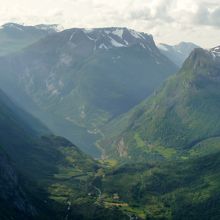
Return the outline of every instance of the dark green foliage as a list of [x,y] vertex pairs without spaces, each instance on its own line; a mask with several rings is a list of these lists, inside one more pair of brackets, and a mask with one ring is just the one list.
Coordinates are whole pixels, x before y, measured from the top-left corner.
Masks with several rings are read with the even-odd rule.
[[[70,219],[80,218],[81,219],[116,219],[116,216],[121,216],[122,220],[128,218],[118,210],[110,210],[96,204],[97,195],[88,196],[88,192],[93,192],[94,188],[91,184],[95,174],[100,168],[99,163],[95,161],[90,157],[81,152],[79,149],[66,139],[52,135],[41,136],[43,132],[47,134],[48,130],[38,121],[12,103],[2,92],[0,98],[0,123],[1,127],[0,138],[0,144],[2,147],[0,150],[0,219],[8,219],[12,218],[17,220],[24,219],[34,219],[57,220],[65,218],[67,212]],[[10,156],[11,162],[6,158],[4,151]]]
[[[116,139],[116,143],[112,143],[116,148],[120,140],[124,139],[124,147],[127,148],[128,155],[135,158],[140,157],[134,153],[138,150],[143,152],[142,156],[149,159],[149,153],[157,153],[165,158],[170,154],[170,158],[177,156],[197,144],[211,138],[219,137],[220,133],[220,114],[219,110],[220,106],[220,95],[219,91],[220,83],[220,68],[219,61],[214,59],[211,53],[202,49],[196,49],[187,60],[179,73],[169,79],[158,92],[157,92],[148,100],[147,100],[123,117],[119,122],[124,125],[124,129],[119,130]],[[117,129],[114,126],[110,129]],[[169,152],[165,151],[169,148]],[[176,152],[172,152],[173,148]],[[146,155],[144,156],[145,151]]]
[[[81,54],[81,59],[66,66],[57,65],[55,70],[64,76],[66,85],[62,91],[63,100],[47,94],[42,83],[38,78],[42,77],[59,58],[60,52],[68,50],[68,45],[64,44],[54,47],[62,38],[66,41],[69,31],[47,38],[27,49],[20,54],[0,60],[6,65],[1,68],[13,78],[15,71],[11,66],[15,65],[20,72],[28,69],[33,73],[34,87],[27,91],[21,90],[22,84],[13,85],[11,79],[3,78],[2,84],[9,82],[4,88],[12,86],[10,94],[15,94],[24,95],[26,106],[47,122],[53,129],[70,135],[75,130],[74,137],[87,137],[85,143],[98,139],[93,133],[89,139],[86,130],[103,136],[103,141],[98,142],[99,146],[107,145],[103,149],[106,155],[120,160],[96,161],[83,153],[74,145],[64,138],[53,135],[36,119],[22,110],[7,98],[4,93],[0,92],[0,151],[0,219],[31,220],[55,220],[66,219],[95,220],[140,219],[163,220],[199,219],[220,220],[220,125],[219,64],[209,52],[199,49],[192,53],[179,73],[166,82],[162,89],[128,113],[116,118],[149,95],[166,76],[160,77],[163,71],[168,72],[170,68],[166,64],[167,60],[161,57],[164,63],[155,67],[154,60],[143,47],[136,45],[130,48],[114,48],[108,51],[100,51],[86,58]],[[90,106],[85,120],[77,116],[78,111],[83,105]],[[120,62],[115,60],[109,66],[109,60],[120,54]],[[146,76],[142,68],[155,69]],[[101,126],[108,120],[112,120],[105,128]],[[141,79],[134,83],[137,76]],[[97,129],[101,127],[104,134]],[[144,94],[146,83],[149,83]],[[90,127],[94,122],[96,127]],[[23,60],[27,60],[27,67]],[[41,110],[33,108],[39,106]],[[47,58],[47,63],[42,62]],[[156,75],[154,71],[161,74]]]
[[220,206],[219,190],[220,182],[220,159],[220,152],[194,160],[190,159],[183,161],[164,162],[157,165],[148,165],[144,164],[134,165],[129,165],[133,168],[131,170],[127,164],[124,169],[118,168],[112,172],[107,174],[103,179],[102,188],[109,196],[116,192],[118,193],[122,201],[126,202],[134,209],[137,207],[141,207],[145,212],[148,219],[218,219],[220,216],[219,210]]
[[[191,55],[178,74],[170,78],[159,91],[154,94],[150,99],[142,103],[131,111],[109,125],[105,129],[105,135],[109,131],[110,137],[106,136],[106,140],[99,143],[103,146],[107,144],[113,146],[110,150],[105,148],[108,156],[118,158],[121,163],[128,161],[132,164],[126,164],[106,174],[102,181],[102,189],[106,194],[106,198],[111,198],[113,194],[117,192],[120,198],[121,202],[128,203],[129,207],[135,212],[137,207],[139,208],[138,216],[144,212],[147,219],[172,219],[176,220],[183,219],[207,219],[214,220],[220,218],[220,201],[219,197],[220,177],[220,155],[219,150],[220,144],[219,140],[220,128],[219,118],[220,96],[219,90],[220,86],[220,68],[218,58],[214,59],[211,53],[198,48]],[[133,164],[139,161],[148,161],[148,165],[144,164]]]

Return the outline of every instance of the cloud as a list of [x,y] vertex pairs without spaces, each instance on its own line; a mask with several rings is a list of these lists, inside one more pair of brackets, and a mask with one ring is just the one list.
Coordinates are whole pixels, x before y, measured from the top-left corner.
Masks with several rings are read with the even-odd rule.
[[131,10],[130,15],[130,19],[142,20],[151,21],[155,20],[153,21],[169,22],[173,20],[169,13],[169,8],[172,3],[172,0],[165,0],[161,1],[157,1],[157,4],[147,5],[144,7],[138,7],[135,9]]
[[72,27],[86,27],[125,26],[135,29],[153,34],[157,41],[163,41],[167,43],[175,43],[180,40],[191,40],[206,46],[217,44],[217,37],[209,37],[212,35],[219,36],[220,18],[220,11],[219,0],[145,0],[112,0],[110,1],[96,0],[20,0],[0,0],[1,7],[0,10],[0,24],[10,21],[27,24],[50,23],[55,23],[60,24],[67,28]]
[[208,8],[204,5],[201,5],[198,9],[197,13],[195,15],[194,20],[196,24],[209,26],[213,26],[220,27],[220,6],[213,9]]

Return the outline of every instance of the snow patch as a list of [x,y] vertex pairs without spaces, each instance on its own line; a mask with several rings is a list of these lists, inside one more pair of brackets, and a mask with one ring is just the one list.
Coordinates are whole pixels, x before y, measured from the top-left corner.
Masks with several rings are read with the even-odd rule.
[[142,33],[139,33],[133,30],[129,30],[130,34],[134,37],[138,39],[146,39],[140,34]]
[[83,30],[85,34],[86,33],[87,34],[93,32],[95,30],[92,28],[87,28]]
[[220,52],[214,52],[212,51],[211,53],[214,58],[219,57],[220,57]]
[[220,46],[219,46],[217,47],[216,47],[210,50],[211,54],[212,54],[213,58],[217,58],[218,57],[219,59],[220,55]]
[[71,35],[69,39],[70,42],[73,38],[76,32],[74,31]]
[[64,30],[64,27],[61,25],[54,24],[50,25],[41,24],[39,25],[33,26],[36,28],[40,30],[51,31],[60,32]]
[[146,49],[145,45],[142,43],[140,43],[141,47],[144,47],[142,48]]
[[87,34],[87,38],[92,41],[93,41],[97,40],[93,38],[88,35]]
[[178,53],[183,54],[182,51],[178,50],[177,51]]
[[108,47],[103,43],[99,45],[99,49],[108,49]]
[[161,44],[159,44],[158,47],[159,49],[164,51],[168,51],[168,48],[165,46]]
[[124,47],[126,46],[118,42],[117,41],[110,37],[111,41],[111,44],[115,47]]
[[113,31],[112,34],[113,34],[121,38],[123,37],[124,30],[122,29],[117,29]]

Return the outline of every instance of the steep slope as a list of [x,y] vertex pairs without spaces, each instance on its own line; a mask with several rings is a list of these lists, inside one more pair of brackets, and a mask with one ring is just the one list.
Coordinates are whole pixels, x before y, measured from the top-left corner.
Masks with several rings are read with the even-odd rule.
[[[84,29],[72,29],[51,35],[28,48],[18,54],[0,59],[0,68],[1,86],[6,92],[23,106],[38,117],[42,119],[53,131],[67,137],[88,152],[94,153],[94,149],[88,149],[89,143],[91,144],[100,134],[99,127],[116,116],[127,111],[135,105],[147,97],[169,76],[177,70],[176,66],[164,56],[160,53],[155,44],[151,35],[140,33],[124,28],[103,28],[90,30]],[[45,113],[44,117],[32,107],[35,106]]]
[[[0,146],[2,146],[0,153],[0,201],[1,219],[9,219],[13,217],[15,220],[26,219],[58,219],[116,219],[116,216],[121,216],[122,219],[127,219],[126,215],[119,211],[104,207],[95,203],[99,196],[96,188],[92,185],[92,181],[101,166],[91,158],[80,151],[77,147],[67,140],[63,138],[51,135],[49,131],[38,121],[20,109],[1,92],[0,99]],[[10,163],[2,150],[10,157]]]
[[35,209],[32,205],[27,196],[24,192],[19,182],[17,174],[11,163],[6,155],[2,149],[1,147],[0,149],[0,217],[2,220],[15,219],[33,219],[33,216],[37,215],[36,214],[36,210]]
[[52,26],[48,25],[26,26],[14,23],[7,23],[0,27],[0,56],[6,55],[11,53],[16,52],[36,42],[49,34],[56,32],[56,26],[52,25]]
[[197,146],[207,140],[219,137],[220,133],[220,116],[219,112],[220,104],[220,67],[219,46],[209,51],[201,49],[195,49],[186,61],[179,73],[169,79],[160,90],[149,99],[138,106],[131,112],[120,120],[126,126],[122,126],[121,133],[113,144],[117,150],[118,155],[122,148],[127,153],[120,156],[138,158],[167,158],[174,157]]
[[178,44],[173,46],[165,44],[159,44],[158,47],[161,53],[163,54],[172,61],[178,66],[181,67],[184,62],[188,57],[192,51],[196,48],[199,48],[199,46],[195,44],[188,42],[182,42]]

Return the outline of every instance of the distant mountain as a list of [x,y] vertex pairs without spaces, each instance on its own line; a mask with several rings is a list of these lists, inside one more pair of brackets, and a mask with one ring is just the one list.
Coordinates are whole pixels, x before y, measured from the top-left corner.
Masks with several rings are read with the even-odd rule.
[[[189,154],[205,154],[217,150],[219,145],[220,127],[220,114],[218,109],[220,108],[220,53],[219,46],[210,50],[198,49],[194,50],[184,64],[180,72],[169,79],[158,92],[157,92],[148,100],[142,103],[130,112],[126,114],[118,121],[113,124],[108,131],[114,130],[114,135],[118,138],[113,142],[114,150],[112,148],[112,153],[118,152],[118,156],[126,158],[139,158],[158,159],[175,157],[184,153]],[[206,144],[213,146],[209,148],[204,147]],[[107,147],[111,144],[108,142],[104,142]],[[117,137],[117,131],[120,133]]]
[[[97,155],[92,145],[100,134],[100,127],[106,122],[127,111],[146,98],[169,76],[176,72],[177,68],[170,60],[160,53],[153,40],[152,36],[144,33],[140,33],[126,28],[102,28],[98,29],[71,29],[61,32],[52,34],[17,54],[0,59],[0,85],[8,94],[21,104],[24,108],[33,113],[44,121],[51,130],[68,138],[88,152]],[[35,112],[37,108],[44,112],[46,116],[42,117],[42,114]],[[30,105],[35,106],[31,108]]]
[[184,62],[186,59],[195,48],[199,48],[199,46],[195,44],[188,42],[182,42],[178,44],[173,46],[165,44],[159,44],[158,47],[162,54],[163,54],[176,64],[177,66],[181,67]]
[[6,55],[12,53],[12,52],[16,52],[36,42],[42,38],[49,34],[51,34],[57,31],[57,26],[55,25],[44,25],[30,26],[26,26],[14,23],[9,23],[2,25],[0,28],[0,56]]

